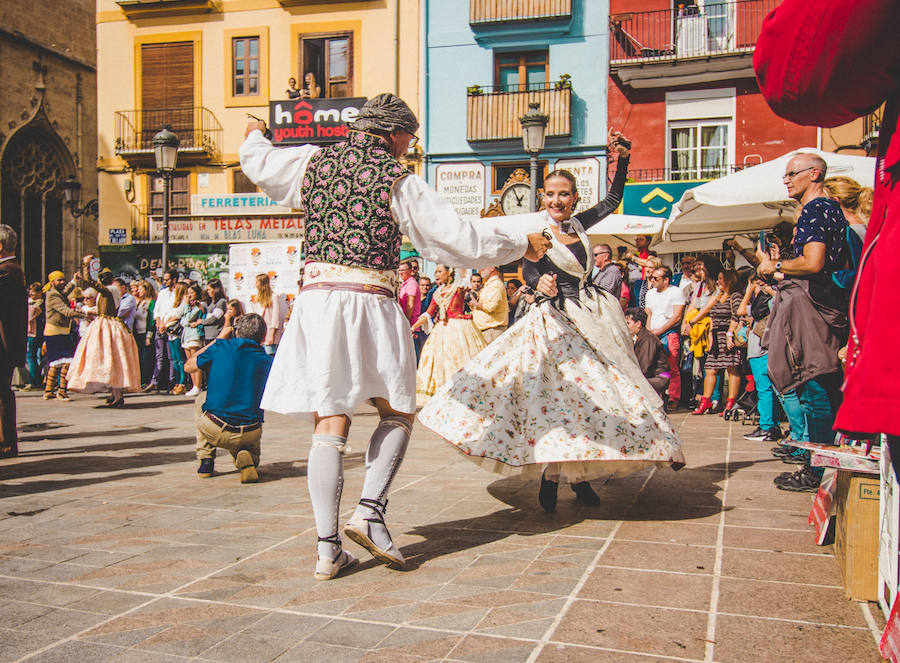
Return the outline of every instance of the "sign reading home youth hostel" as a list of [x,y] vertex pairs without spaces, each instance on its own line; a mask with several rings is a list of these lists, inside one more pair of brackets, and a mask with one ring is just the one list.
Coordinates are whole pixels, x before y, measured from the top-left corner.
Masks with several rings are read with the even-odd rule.
[[[175,243],[242,242],[301,239],[303,235],[304,225],[303,216],[275,216],[253,217],[238,216],[216,217],[188,217],[182,216],[170,218],[169,229],[169,241]],[[163,226],[161,217],[153,216],[150,222],[150,241],[158,242],[162,240]]]
[[448,201],[460,218],[468,220],[479,219],[482,210],[485,206],[485,165],[480,162],[461,162],[459,163],[445,163],[437,166],[435,187],[438,194]]
[[212,216],[220,216],[225,214],[246,215],[273,215],[290,214],[292,209],[280,205],[263,193],[243,193],[239,194],[192,194],[191,199],[191,211],[193,215]]
[[276,145],[333,143],[345,139],[348,131],[347,124],[356,120],[360,109],[367,100],[363,98],[329,98],[270,101],[269,124],[273,135],[272,143]]

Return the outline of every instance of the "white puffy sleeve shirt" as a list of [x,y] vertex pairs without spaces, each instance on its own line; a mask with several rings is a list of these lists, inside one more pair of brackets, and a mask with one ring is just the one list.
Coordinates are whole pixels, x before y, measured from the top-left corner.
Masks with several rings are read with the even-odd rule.
[[[461,219],[449,203],[436,193],[420,176],[410,174],[404,177],[394,186],[391,201],[391,212],[401,231],[426,259],[456,267],[475,268],[505,264],[519,260],[528,248],[527,230],[516,228],[502,217],[475,222]],[[302,208],[301,191],[302,179],[311,157],[321,148],[311,145],[282,148],[275,148],[257,129],[249,135],[240,148],[240,160],[243,173],[277,203],[297,209]]]

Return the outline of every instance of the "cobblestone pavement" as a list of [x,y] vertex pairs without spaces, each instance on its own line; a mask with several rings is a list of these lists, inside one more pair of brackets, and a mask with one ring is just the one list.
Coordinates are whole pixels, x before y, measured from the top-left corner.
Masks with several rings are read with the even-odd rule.
[[[352,573],[331,582],[314,582],[315,537],[305,478],[310,425],[270,414],[264,430],[261,483],[240,486],[236,470],[220,455],[215,478],[198,479],[194,457],[193,404],[182,397],[131,396],[126,410],[98,410],[99,398],[76,395],[73,403],[46,402],[37,394],[18,394],[21,457],[0,463],[0,661],[271,661],[405,663],[430,661],[646,663],[650,661],[787,662],[878,661],[876,641],[883,623],[877,606],[844,600],[832,547],[816,547],[806,521],[812,496],[776,491],[770,479],[788,467],[769,456],[767,444],[742,440],[749,428],[711,416],[673,415],[684,438],[688,467],[676,473],[667,468],[594,485],[603,505],[583,508],[562,485],[558,511],[548,516],[537,507],[537,483],[483,472],[419,425],[391,496],[387,520],[410,565],[401,573],[377,564],[353,543],[345,543],[363,561]],[[365,443],[376,422],[373,410],[357,413],[346,460],[344,518],[350,514],[362,485]]]

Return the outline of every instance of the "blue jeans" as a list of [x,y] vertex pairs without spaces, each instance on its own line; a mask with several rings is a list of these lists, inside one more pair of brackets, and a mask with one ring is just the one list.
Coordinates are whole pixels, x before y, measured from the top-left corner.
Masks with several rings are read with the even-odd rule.
[[43,383],[42,379],[41,360],[41,347],[43,339],[39,337],[32,337],[27,337],[26,361],[31,380],[30,385],[37,387],[41,387]]
[[168,342],[169,353],[172,365],[175,372],[175,385],[185,384],[185,370],[184,372],[185,356],[182,348],[180,339],[169,339]]
[[774,392],[767,372],[768,354],[758,357],[750,358],[749,363],[754,380],[758,399],[757,408],[760,418],[760,428],[766,431],[773,430],[776,426],[774,415]]
[[262,346],[266,354],[271,356],[276,354],[277,344],[264,344]]
[[805,442],[809,441],[809,436],[806,416],[796,391],[791,391],[782,393],[776,392],[781,402],[790,427],[790,436],[793,440]]
[[834,441],[833,425],[836,413],[832,403],[828,389],[834,381],[833,376],[822,376],[805,383],[798,391],[798,396],[806,417],[809,440],[814,443],[829,444]]

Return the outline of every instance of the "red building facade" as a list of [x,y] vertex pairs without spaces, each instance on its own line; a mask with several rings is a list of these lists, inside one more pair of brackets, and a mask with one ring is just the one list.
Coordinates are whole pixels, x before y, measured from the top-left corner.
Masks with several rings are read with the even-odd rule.
[[[796,148],[817,146],[817,128],[796,125],[782,120],[771,111],[759,93],[752,66],[753,49],[762,20],[782,0],[610,0],[610,67],[608,105],[608,126],[626,134],[635,144],[630,171],[635,182],[683,182],[713,179],[750,165],[770,160]],[[632,206],[625,212],[650,213]]]

